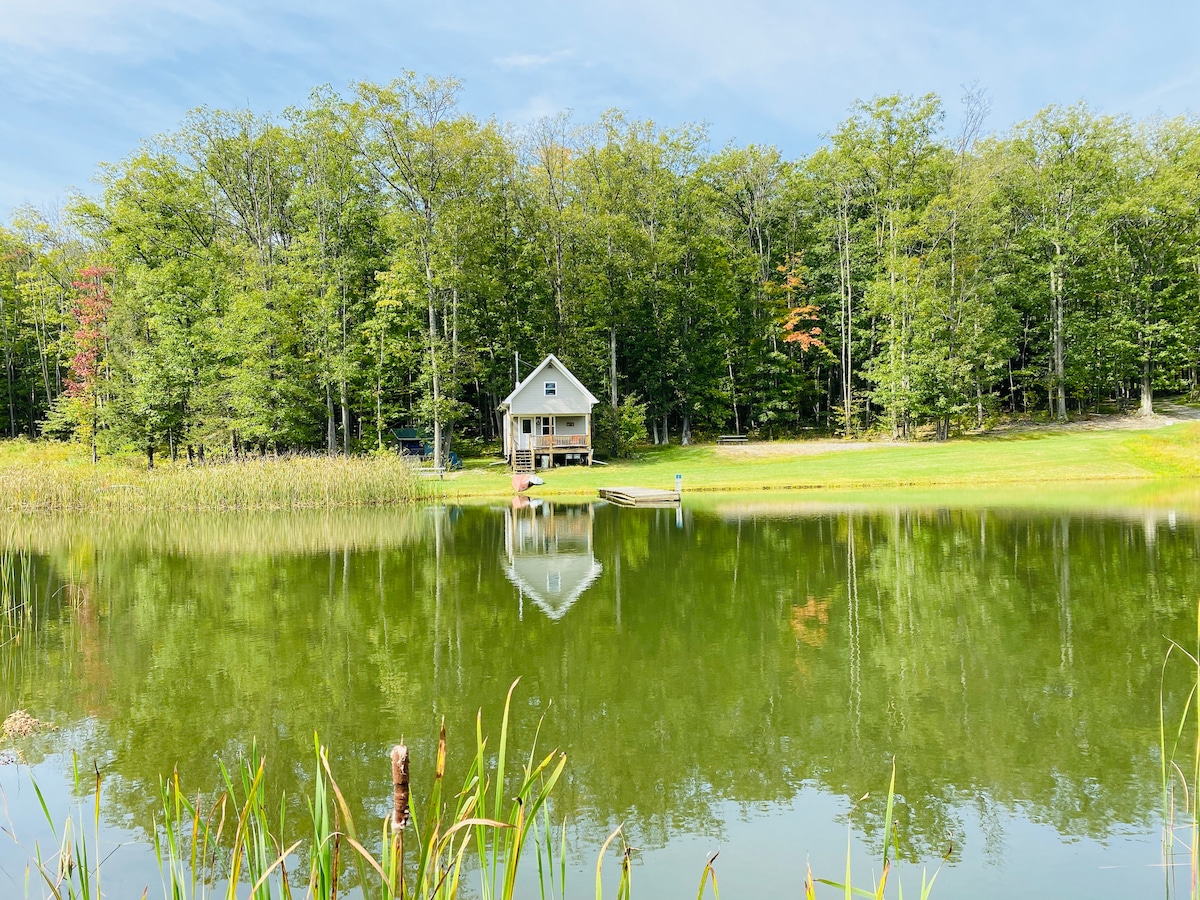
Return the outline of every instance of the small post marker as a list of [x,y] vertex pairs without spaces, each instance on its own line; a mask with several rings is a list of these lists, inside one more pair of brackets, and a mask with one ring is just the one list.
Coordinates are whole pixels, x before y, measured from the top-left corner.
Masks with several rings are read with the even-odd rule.
[[675,488],[676,492],[681,494],[682,488],[682,474],[675,474]]

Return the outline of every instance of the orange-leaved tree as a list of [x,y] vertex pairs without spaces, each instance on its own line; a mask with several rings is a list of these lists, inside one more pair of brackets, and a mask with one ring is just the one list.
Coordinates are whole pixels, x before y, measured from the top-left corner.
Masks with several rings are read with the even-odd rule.
[[820,308],[804,299],[807,288],[805,277],[808,270],[803,261],[803,252],[788,254],[787,259],[775,268],[780,276],[779,280],[769,280],[764,285],[765,294],[786,305],[781,321],[784,342],[799,344],[802,352],[814,347],[823,350],[825,346],[821,339],[822,329],[814,323],[818,321]]

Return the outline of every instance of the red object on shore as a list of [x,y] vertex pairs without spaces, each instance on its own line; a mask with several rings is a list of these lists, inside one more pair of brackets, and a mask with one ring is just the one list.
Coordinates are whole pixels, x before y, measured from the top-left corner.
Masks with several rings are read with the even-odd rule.
[[525,491],[531,485],[532,481],[531,476],[527,474],[514,474],[511,479],[513,488],[518,493]]

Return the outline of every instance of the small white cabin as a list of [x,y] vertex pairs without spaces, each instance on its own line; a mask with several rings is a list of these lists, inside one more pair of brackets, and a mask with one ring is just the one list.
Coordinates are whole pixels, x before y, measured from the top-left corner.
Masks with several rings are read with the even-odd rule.
[[548,355],[514,390],[499,406],[503,414],[503,450],[505,457],[515,470],[552,467],[557,463],[591,464],[593,450],[591,420],[591,409],[600,401],[553,355]]

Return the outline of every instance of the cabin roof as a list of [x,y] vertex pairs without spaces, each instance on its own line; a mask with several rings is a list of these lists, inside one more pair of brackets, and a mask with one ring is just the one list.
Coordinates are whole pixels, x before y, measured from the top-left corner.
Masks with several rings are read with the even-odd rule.
[[423,429],[419,429],[414,427],[405,427],[401,428],[392,428],[392,434],[399,440],[428,440],[432,437],[429,432]]
[[501,409],[511,408],[513,400],[542,373],[549,364],[553,363],[556,367],[585,397],[592,406],[600,402],[573,374],[556,356],[550,354],[523,380],[515,388],[500,404]]

